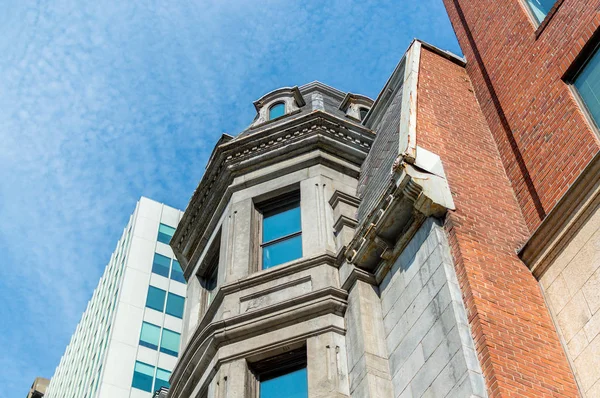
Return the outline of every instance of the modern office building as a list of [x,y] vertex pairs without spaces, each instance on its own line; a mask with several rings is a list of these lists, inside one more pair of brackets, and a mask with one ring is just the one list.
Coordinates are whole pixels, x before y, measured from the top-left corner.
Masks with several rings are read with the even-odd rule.
[[182,271],[168,244],[183,213],[178,210],[143,197],[138,203],[96,288],[48,387],[45,398],[151,398],[156,390],[168,385],[168,381],[178,355],[186,286]]
[[170,398],[471,397],[600,397],[600,123],[600,1],[517,0],[506,2],[444,0],[467,60],[415,39],[375,100],[317,83],[274,90],[255,101],[256,116],[249,127],[235,136],[223,135],[216,145],[205,172],[170,243],[188,280],[180,357],[171,377]]
[[48,379],[40,377],[36,377],[33,383],[27,396],[27,398],[43,398],[47,388],[50,381]]

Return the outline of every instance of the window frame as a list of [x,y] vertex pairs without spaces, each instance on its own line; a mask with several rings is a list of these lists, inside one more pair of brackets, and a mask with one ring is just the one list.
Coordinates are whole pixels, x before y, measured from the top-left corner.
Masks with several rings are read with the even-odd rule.
[[600,138],[600,120],[596,121],[584,99],[575,85],[575,81],[596,54],[600,54],[600,28],[599,26],[583,47],[580,52],[575,58],[572,63],[562,76],[562,80],[566,83],[572,93],[574,99],[579,107],[591,130]]
[[[299,348],[293,349],[281,354],[275,355],[259,361],[248,364],[248,368],[254,377],[253,389],[254,391],[253,396],[259,398],[261,391],[261,383],[265,381],[271,380],[291,373],[303,369],[308,370],[307,349],[305,345]],[[308,393],[308,376],[306,382],[306,388]]]
[[[287,107],[285,101],[277,101],[270,105],[267,111],[268,122],[269,121],[274,120],[282,117],[286,115],[287,111]],[[281,105],[282,107],[283,105],[283,112],[281,115],[273,117],[271,115],[272,110],[276,107]]]
[[[255,201],[254,206],[255,222],[255,241],[258,243],[252,246],[256,248],[256,254],[254,255],[255,269],[260,271],[283,265],[303,257],[303,247],[301,243],[302,254],[298,258],[264,268],[263,253],[264,248],[293,238],[298,236],[302,237],[302,218],[301,195],[299,187],[294,187],[278,194],[272,196],[265,200]],[[271,240],[267,242],[263,242],[263,229],[265,214],[266,214],[289,207],[289,209],[295,208],[296,202],[300,213],[300,230]]]

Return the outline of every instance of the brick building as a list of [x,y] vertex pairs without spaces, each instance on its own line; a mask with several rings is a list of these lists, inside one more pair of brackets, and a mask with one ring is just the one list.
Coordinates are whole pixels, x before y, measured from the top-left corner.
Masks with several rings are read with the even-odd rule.
[[600,154],[595,117],[600,116],[600,70],[596,54],[599,3],[578,1],[468,2],[464,0],[444,0],[467,61],[415,39],[375,100],[317,83],[276,89],[255,101],[256,117],[248,128],[236,136],[222,135],[170,244],[188,280],[181,355],[171,377],[170,397],[230,397],[491,397],[600,396],[600,256]]

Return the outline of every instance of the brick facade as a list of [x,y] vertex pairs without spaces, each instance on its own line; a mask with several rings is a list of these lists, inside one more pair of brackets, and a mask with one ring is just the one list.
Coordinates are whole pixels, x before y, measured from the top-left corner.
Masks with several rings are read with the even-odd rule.
[[466,68],[482,110],[489,125],[528,228],[532,233],[600,148],[596,134],[592,131],[563,76],[585,44],[600,24],[600,1],[559,1],[544,22],[538,27],[532,22],[522,0],[470,2],[463,0],[444,0],[448,12],[462,49],[468,61]]
[[[527,224],[522,216],[502,163],[509,161],[506,146],[500,145],[505,157],[500,156],[493,136],[473,94],[473,88],[465,68],[424,48],[421,57],[418,93],[417,134],[418,145],[437,153],[442,159],[457,210],[449,212],[445,223],[472,332],[490,396],[524,397],[577,396],[577,389],[567,360],[536,280],[514,252],[528,239]],[[522,192],[516,192],[527,210],[531,211],[529,201]],[[583,137],[589,137],[588,131],[581,131]]]

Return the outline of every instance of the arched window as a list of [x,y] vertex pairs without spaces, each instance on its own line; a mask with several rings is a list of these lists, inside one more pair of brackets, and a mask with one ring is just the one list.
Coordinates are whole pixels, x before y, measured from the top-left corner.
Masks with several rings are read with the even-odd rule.
[[359,110],[360,115],[360,119],[361,121],[364,120],[364,119],[367,114],[369,110],[369,109],[362,107],[360,107]]
[[279,117],[284,115],[285,113],[285,104],[283,103],[277,103],[270,107],[269,112],[269,120],[271,120]]

